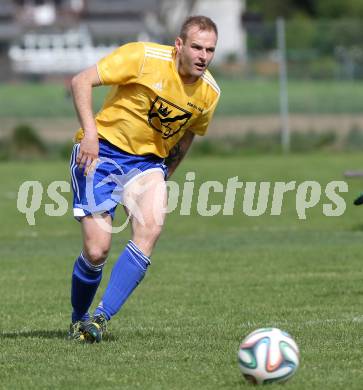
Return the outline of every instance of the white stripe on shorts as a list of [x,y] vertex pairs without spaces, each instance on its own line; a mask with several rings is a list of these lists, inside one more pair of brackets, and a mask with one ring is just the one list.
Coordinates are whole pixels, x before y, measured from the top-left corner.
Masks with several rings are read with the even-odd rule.
[[78,199],[79,202],[80,200],[80,193],[75,171],[76,171],[77,167],[76,159],[78,154],[79,148],[79,144],[75,144],[73,150],[71,160],[71,174],[72,184],[75,189],[76,194]]

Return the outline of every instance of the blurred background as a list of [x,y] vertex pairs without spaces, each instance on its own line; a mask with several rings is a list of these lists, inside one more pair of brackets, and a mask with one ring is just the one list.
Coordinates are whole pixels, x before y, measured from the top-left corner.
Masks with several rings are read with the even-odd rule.
[[[215,118],[205,142],[198,142],[192,152],[198,154],[222,154],[300,152],[320,150],[345,151],[362,149],[363,143],[362,85],[363,73],[363,1],[357,0],[196,0],[0,0],[0,160],[41,157],[68,157],[73,134],[78,126],[69,91],[71,76],[92,64],[118,46],[127,42],[141,40],[172,44],[184,17],[193,14],[204,14],[214,19],[220,31],[218,47],[212,71],[222,90],[222,96]],[[107,88],[97,88],[95,92],[95,110],[99,109]]]

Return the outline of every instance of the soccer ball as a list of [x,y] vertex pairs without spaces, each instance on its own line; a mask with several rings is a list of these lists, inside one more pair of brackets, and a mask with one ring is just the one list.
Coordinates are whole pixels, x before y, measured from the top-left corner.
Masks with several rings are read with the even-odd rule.
[[262,328],[250,333],[242,342],[239,348],[238,355],[238,359],[240,370],[247,381],[256,384],[264,384],[276,382],[285,382],[294,375],[299,365],[299,350],[297,345],[289,334],[276,328]]

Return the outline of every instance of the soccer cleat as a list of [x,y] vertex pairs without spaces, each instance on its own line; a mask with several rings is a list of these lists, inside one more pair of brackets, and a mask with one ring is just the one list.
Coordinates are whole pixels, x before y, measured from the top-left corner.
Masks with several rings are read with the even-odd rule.
[[83,323],[82,330],[84,336],[86,341],[90,343],[94,342],[99,343],[102,339],[103,334],[106,332],[107,328],[107,320],[103,314],[101,314],[94,316],[93,319]]
[[93,322],[99,325],[102,335],[104,335],[107,331],[107,321],[106,317],[102,314],[98,314],[93,317]]
[[91,321],[91,323],[87,329],[86,332],[86,338],[92,342],[97,341],[95,342],[100,342],[102,339],[107,330],[107,321],[106,317],[102,314],[97,314],[99,315],[95,315]]
[[88,321],[88,322],[83,324],[82,331],[83,334],[86,341],[86,342],[90,343],[94,343],[94,342],[98,343],[101,341],[102,337],[102,333],[100,325],[94,322]]
[[79,342],[90,343],[99,343],[102,339],[103,334],[107,331],[107,320],[103,314],[94,316],[92,320],[83,321],[79,321],[70,324],[70,329],[68,334],[68,338]]
[[78,322],[72,323],[70,324],[70,328],[68,334],[68,338],[69,340],[73,340],[79,342],[84,342],[86,341],[85,337],[83,333],[83,323],[80,321],[76,321]]

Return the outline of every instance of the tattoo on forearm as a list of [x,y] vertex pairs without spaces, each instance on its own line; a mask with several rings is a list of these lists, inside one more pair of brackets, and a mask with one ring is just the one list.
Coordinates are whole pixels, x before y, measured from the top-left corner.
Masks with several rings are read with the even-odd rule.
[[185,151],[182,149],[180,144],[178,142],[170,151],[169,155],[168,156],[165,160],[165,164],[169,167],[174,165],[178,165],[179,163],[183,158],[185,154]]

